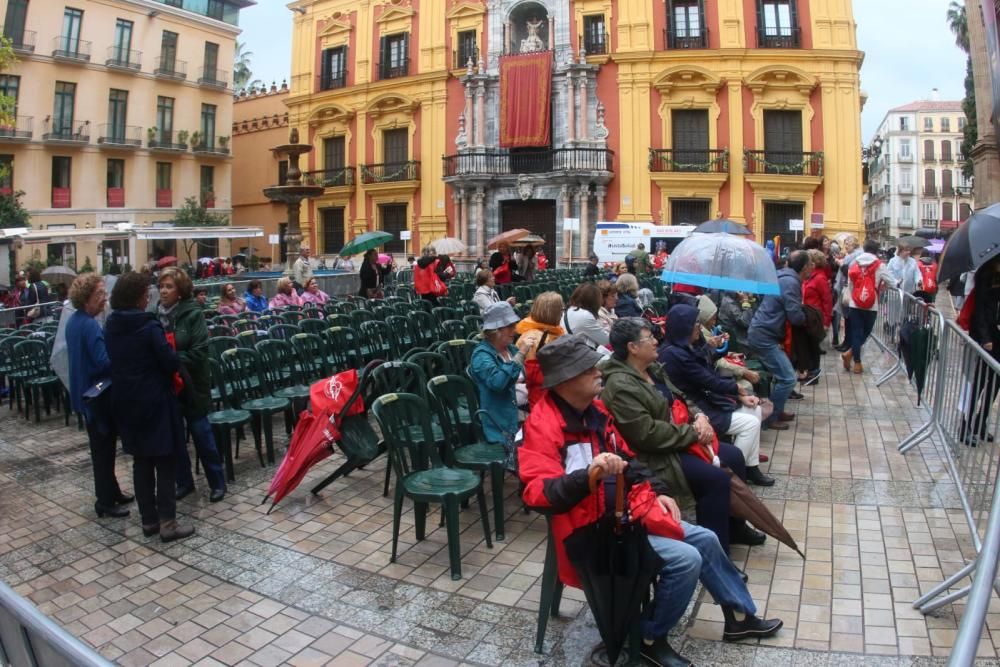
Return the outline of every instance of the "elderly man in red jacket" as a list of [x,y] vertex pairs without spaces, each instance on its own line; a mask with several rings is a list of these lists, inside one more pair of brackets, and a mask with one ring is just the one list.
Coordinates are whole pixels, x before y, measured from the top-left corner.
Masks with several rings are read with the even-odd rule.
[[771,636],[783,626],[781,619],[761,620],[740,572],[726,555],[714,533],[681,520],[680,511],[666,485],[637,460],[618,431],[609,412],[597,398],[601,391],[601,371],[595,366],[602,358],[579,334],[562,337],[540,349],[537,356],[548,392],[533,408],[526,423],[524,441],[518,453],[520,477],[525,486],[523,496],[527,505],[552,516],[551,527],[556,544],[560,578],[565,585],[580,587],[579,577],[568,559],[563,542],[577,528],[596,522],[599,507],[604,507],[604,484],[600,484],[593,499],[589,486],[589,475],[596,467],[601,477],[624,473],[631,518],[642,522],[648,531],[650,544],[664,561],[652,603],[648,606],[641,626],[643,657],[653,664],[672,667],[692,664],[668,646],[667,633],[683,615],[699,578],[722,607],[725,616],[724,639],[730,641]]

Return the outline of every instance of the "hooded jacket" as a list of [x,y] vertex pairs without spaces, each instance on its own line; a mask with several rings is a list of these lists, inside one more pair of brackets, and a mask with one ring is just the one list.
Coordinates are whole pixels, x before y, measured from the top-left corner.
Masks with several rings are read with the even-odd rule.
[[171,325],[166,329],[175,335],[177,353],[187,375],[184,381],[191,380],[180,396],[182,411],[186,418],[193,420],[206,416],[212,409],[211,392],[211,368],[209,362],[209,336],[204,315],[196,300],[189,298],[181,300],[171,314]]
[[134,456],[152,457],[169,456],[184,445],[185,437],[180,409],[173,391],[173,377],[181,368],[180,359],[167,342],[162,324],[154,314],[136,310],[112,311],[107,321],[105,340],[111,364],[112,392],[111,403],[124,451]]
[[[881,288],[883,283],[893,287],[896,286],[896,280],[884,265],[880,265],[876,271],[875,280],[876,284],[876,288]],[[861,253],[856,258],[852,264],[856,263],[861,267],[867,267],[876,262],[880,261],[876,256],[870,253]],[[845,292],[847,296],[847,303],[848,307],[864,310],[857,305],[853,298],[853,286],[849,277],[845,286]],[[878,300],[876,299],[872,306],[866,309],[873,311],[878,309]]]
[[508,347],[512,360],[504,361],[490,342],[483,340],[478,343],[472,352],[468,373],[477,385],[480,408],[488,413],[491,418],[483,419],[483,430],[487,441],[493,443],[506,443],[517,431],[519,425],[515,386],[522,371],[522,365],[514,360],[518,350],[513,346]]
[[829,327],[832,322],[833,300],[829,277],[825,272],[816,270],[802,283],[802,300],[804,305],[811,306],[821,313],[824,327]]
[[[639,460],[670,488],[670,494],[682,506],[693,506],[694,500],[681,466],[680,455],[697,441],[697,433],[690,424],[673,424],[671,409],[673,403],[623,360],[612,358],[603,366],[604,386],[601,396],[603,403],[614,417],[616,425]],[[659,363],[652,363],[647,370],[655,382],[666,385],[671,393],[670,383]]]
[[[665,346],[660,349],[659,360],[677,388],[698,406],[707,416],[716,432],[725,433],[730,429],[732,411],[739,407],[739,389],[735,380],[723,377],[716,373],[703,354],[692,347],[690,343],[692,332],[698,317],[698,310],[690,306],[679,304],[670,309],[667,317]],[[732,403],[732,409],[728,410],[720,406],[727,403]]]
[[785,338],[787,322],[797,327],[805,323],[805,316],[802,309],[802,285],[798,273],[790,268],[785,268],[777,271],[780,295],[765,295],[752,320],[748,333],[748,342],[751,347],[766,347],[782,344]]

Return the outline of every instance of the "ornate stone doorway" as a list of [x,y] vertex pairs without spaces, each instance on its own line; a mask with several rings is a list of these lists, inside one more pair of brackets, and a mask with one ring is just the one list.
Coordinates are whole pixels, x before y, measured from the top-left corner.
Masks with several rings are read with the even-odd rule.
[[545,239],[544,251],[550,262],[550,266],[554,266],[556,257],[556,200],[532,199],[527,201],[515,200],[500,200],[501,224],[501,231],[518,228],[524,228]]

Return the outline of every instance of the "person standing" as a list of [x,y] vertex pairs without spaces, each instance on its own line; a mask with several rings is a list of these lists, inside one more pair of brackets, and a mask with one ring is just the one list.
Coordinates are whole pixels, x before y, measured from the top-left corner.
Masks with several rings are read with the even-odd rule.
[[595,278],[601,275],[602,272],[598,266],[599,258],[595,253],[591,253],[588,259],[588,263],[583,270],[583,278]]
[[360,287],[358,295],[365,298],[379,298],[383,293],[384,274],[381,266],[378,262],[378,253],[377,249],[373,248],[367,251],[364,255],[359,273]]
[[802,305],[802,283],[811,273],[813,265],[806,251],[794,251],[789,257],[788,266],[777,271],[780,295],[766,295],[751,321],[748,333],[748,345],[775,380],[770,397],[774,405],[774,411],[766,425],[771,429],[787,430],[787,422],[794,421],[795,415],[785,411],[786,403],[794,389],[797,379],[795,370],[783,347],[787,324],[802,326],[806,320]]
[[436,250],[433,246],[428,245],[423,248],[421,257],[414,268],[414,290],[419,297],[429,302],[434,306],[438,306],[437,296],[444,296],[448,290],[437,274],[439,263]]
[[899,245],[895,255],[888,263],[887,269],[899,286],[907,294],[913,294],[918,288],[920,284],[921,274],[916,260],[911,256],[912,250],[909,246]]
[[856,257],[848,269],[847,294],[848,317],[847,324],[848,332],[847,341],[850,348],[841,355],[844,371],[852,371],[856,374],[863,373],[861,350],[871,333],[877,317],[878,301],[878,292],[883,284],[895,285],[895,280],[892,275],[881,263],[877,256],[878,246],[876,241],[870,239],[865,241],[862,253]]
[[[210,488],[209,500],[214,503],[223,499],[226,492],[226,482],[221,460],[207,416],[212,407],[211,394],[211,372],[209,362],[208,333],[204,315],[192,296],[192,283],[187,273],[172,267],[163,270],[159,276],[160,300],[158,316],[167,334],[173,334],[178,355],[182,364],[185,386],[179,397],[183,415]],[[180,500],[194,491],[194,481],[186,444],[177,453],[176,499]]]
[[494,274],[496,284],[505,284],[520,279],[517,273],[517,266],[511,254],[511,250],[508,243],[500,243],[496,251],[490,256],[488,265],[490,269]]
[[[648,272],[650,263],[648,253],[645,249],[645,244],[640,242],[627,256],[628,271],[634,275],[643,276]],[[632,258],[631,262],[628,261],[628,258]]]
[[297,290],[303,289],[306,283],[313,275],[313,266],[310,257],[310,248],[302,246],[300,250],[299,258],[294,262],[292,270],[292,277]]
[[75,279],[70,290],[70,300],[75,310],[66,323],[66,344],[68,356],[70,402],[73,410],[84,417],[88,438],[94,477],[96,501],[94,510],[99,516],[126,517],[130,511],[121,506],[132,502],[134,497],[123,494],[116,477],[115,466],[117,433],[113,416],[109,405],[111,394],[108,390],[111,376],[111,362],[106,348],[103,330],[95,318],[103,314],[107,299],[104,283],[95,273],[85,273]]
[[[832,344],[837,351],[843,352],[847,350],[849,346],[847,342],[847,326],[848,308],[844,303],[843,292],[847,284],[847,275],[850,265],[861,252],[858,240],[855,236],[849,235],[844,240],[845,255],[840,261],[836,274],[833,287],[834,307],[834,313],[832,321],[833,333]],[[840,323],[843,319],[845,331],[842,344],[840,337]]]
[[915,296],[922,298],[927,302],[931,304],[935,303],[938,290],[937,277],[938,266],[932,255],[928,253],[923,249],[914,249],[914,253],[921,276],[920,281],[920,289],[915,292]]
[[29,308],[26,312],[26,319],[30,322],[48,317],[50,312],[50,306],[40,304],[47,304],[51,299],[48,286],[41,278],[41,275],[37,268],[31,268],[28,273],[28,285],[22,299],[21,304],[25,306],[38,306],[35,308]]
[[[1000,257],[996,257],[975,272],[975,290],[970,296],[973,300],[973,310],[968,334],[988,354],[995,360],[1000,361]],[[989,431],[989,413],[1000,386],[997,376],[981,361],[976,364],[968,404],[967,417],[963,417],[960,439],[968,445],[973,445],[980,441],[992,441],[994,437]]]
[[164,543],[191,536],[195,528],[178,524],[176,517],[175,482],[178,452],[184,445],[184,432],[180,407],[173,390],[174,377],[181,369],[180,359],[168,342],[162,325],[155,315],[147,311],[149,296],[147,278],[142,274],[131,272],[120,276],[111,297],[112,312],[108,319],[105,335],[111,366],[111,405],[125,452],[133,456],[134,487],[144,535],[150,537],[158,533]]

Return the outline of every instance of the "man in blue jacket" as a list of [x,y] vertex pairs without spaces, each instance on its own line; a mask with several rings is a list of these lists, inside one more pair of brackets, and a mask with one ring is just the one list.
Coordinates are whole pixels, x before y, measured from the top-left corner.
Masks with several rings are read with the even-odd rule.
[[787,431],[789,422],[794,420],[794,415],[785,411],[785,405],[794,388],[796,381],[796,373],[784,349],[786,323],[799,327],[805,323],[805,316],[802,306],[802,283],[811,273],[814,267],[806,251],[795,251],[790,255],[787,267],[777,271],[780,295],[766,295],[752,320],[748,333],[748,343],[756,356],[776,380],[771,393],[774,411],[767,423],[768,428]]

